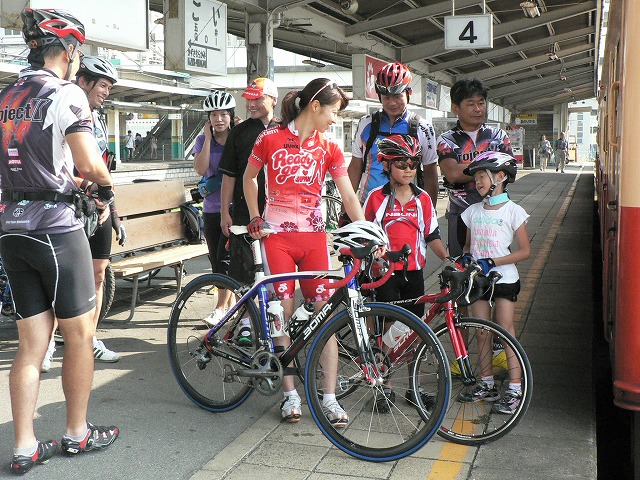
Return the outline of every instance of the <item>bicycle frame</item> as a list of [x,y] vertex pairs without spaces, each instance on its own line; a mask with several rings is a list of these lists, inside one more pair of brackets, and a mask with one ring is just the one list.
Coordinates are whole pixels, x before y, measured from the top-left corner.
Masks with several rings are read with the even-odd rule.
[[[452,344],[460,370],[463,384],[466,385],[474,385],[476,381],[469,359],[469,353],[464,339],[461,332],[455,326],[455,322],[458,314],[456,305],[454,300],[449,300],[443,303],[437,301],[438,297],[445,296],[450,292],[449,286],[441,282],[439,293],[428,293],[413,299],[396,300],[385,302],[391,304],[404,308],[408,306],[423,304],[430,304],[428,311],[423,315],[422,319],[427,325],[438,315],[444,312],[444,317],[451,340]],[[400,357],[407,348],[416,338],[416,334],[413,332],[401,338],[389,353],[389,357],[393,361]]]
[[258,308],[260,319],[259,343],[272,354],[278,353],[271,336],[268,322],[267,307],[269,293],[267,285],[286,280],[315,279],[327,279],[340,280],[335,284],[327,284],[327,287],[336,290],[321,309],[313,314],[305,323],[300,333],[293,338],[291,344],[280,354],[279,359],[283,369],[289,366],[302,348],[314,335],[331,315],[343,304],[347,307],[358,344],[358,349],[361,360],[360,364],[366,381],[372,385],[383,383],[382,375],[378,370],[372,353],[367,348],[367,331],[366,318],[358,316],[357,312],[362,309],[363,301],[355,276],[360,266],[360,260],[347,254],[347,252],[342,252],[343,270],[307,271],[269,275],[265,275],[260,242],[255,240],[251,245],[256,269],[256,277],[254,283],[230,309],[219,323],[211,328],[205,337],[205,345],[219,356],[247,367],[246,371],[238,371],[238,375],[257,376],[258,372],[251,368],[251,357],[237,357],[218,349],[209,341],[222,326],[247,302],[251,302],[254,296],[258,298]]

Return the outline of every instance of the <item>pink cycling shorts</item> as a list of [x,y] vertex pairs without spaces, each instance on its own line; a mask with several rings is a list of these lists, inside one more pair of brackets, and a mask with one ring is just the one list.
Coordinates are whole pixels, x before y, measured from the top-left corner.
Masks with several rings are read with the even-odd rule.
[[[268,267],[269,274],[287,273],[297,271],[326,270],[330,269],[331,265],[327,243],[327,236],[325,232],[281,232],[269,236],[263,239],[263,246],[265,254],[265,262]],[[311,302],[325,301],[329,299],[333,291],[324,286],[328,279],[309,280],[300,280],[300,286],[304,299]],[[275,292],[279,299],[295,298],[295,280],[273,283]]]

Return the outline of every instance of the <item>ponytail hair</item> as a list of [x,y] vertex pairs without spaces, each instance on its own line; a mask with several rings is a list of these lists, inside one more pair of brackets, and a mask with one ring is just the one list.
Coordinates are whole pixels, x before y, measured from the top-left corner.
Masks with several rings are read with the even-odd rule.
[[347,106],[349,101],[344,91],[338,85],[338,84],[327,78],[317,78],[308,83],[302,90],[292,90],[285,96],[282,102],[281,113],[281,124],[284,128],[293,120],[313,101],[318,101],[322,106],[333,105],[340,100],[340,110],[344,110]]

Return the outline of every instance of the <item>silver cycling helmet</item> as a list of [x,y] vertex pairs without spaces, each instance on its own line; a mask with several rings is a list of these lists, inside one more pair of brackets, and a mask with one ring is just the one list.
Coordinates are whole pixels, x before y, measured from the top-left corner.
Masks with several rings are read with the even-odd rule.
[[228,110],[236,108],[236,102],[233,96],[230,94],[220,90],[215,90],[210,93],[205,99],[203,103],[203,108],[205,112],[208,112],[216,110]]
[[108,61],[100,57],[94,56],[85,56],[82,60],[76,75],[87,74],[102,78],[106,78],[114,84],[118,82],[118,73],[114,66]]
[[389,242],[387,235],[380,226],[372,222],[363,220],[358,220],[333,231],[333,245],[334,249],[339,251],[341,248],[360,247],[372,241],[379,246],[387,246]]

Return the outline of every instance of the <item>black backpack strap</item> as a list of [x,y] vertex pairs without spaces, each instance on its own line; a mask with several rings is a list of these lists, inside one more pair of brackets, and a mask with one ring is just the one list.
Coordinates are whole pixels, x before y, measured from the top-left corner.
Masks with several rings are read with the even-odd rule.
[[[411,112],[408,119],[408,134],[413,137],[418,141],[418,129],[420,118],[420,116],[414,112]],[[423,168],[422,163],[419,163],[416,175],[416,183],[418,187],[423,188],[424,176]]]
[[372,114],[371,126],[363,157],[363,172],[364,172],[369,153],[372,147],[379,132],[381,119],[380,111],[377,111]]

